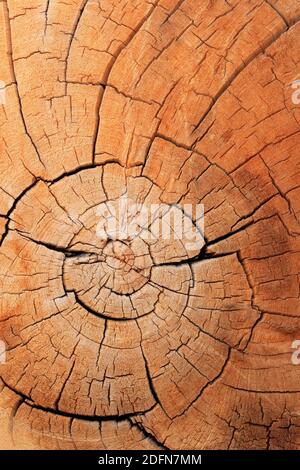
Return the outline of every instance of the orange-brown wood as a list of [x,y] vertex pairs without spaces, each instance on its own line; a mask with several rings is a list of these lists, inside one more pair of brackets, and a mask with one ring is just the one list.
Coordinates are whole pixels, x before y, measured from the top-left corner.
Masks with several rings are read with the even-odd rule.
[[[1,0],[0,5],[0,167],[0,339],[6,347],[6,359],[0,362],[0,449],[300,449],[300,366],[293,359],[293,342],[300,339],[299,275],[300,271],[300,169],[299,164],[300,84],[300,8],[298,0],[150,0]],[[164,208],[186,204],[204,204],[205,239],[191,250],[185,240],[145,239],[139,235],[128,243],[99,237],[99,209],[119,202],[124,195],[136,204],[162,204]]]

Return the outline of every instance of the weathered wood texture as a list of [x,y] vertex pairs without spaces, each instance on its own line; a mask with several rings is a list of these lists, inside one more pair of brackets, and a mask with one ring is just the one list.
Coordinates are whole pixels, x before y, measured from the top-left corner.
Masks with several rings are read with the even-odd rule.
[[[300,8],[298,0],[100,0],[0,0],[0,78],[5,84],[5,102],[0,108],[0,338],[7,346],[7,361],[0,365],[0,447],[67,449],[294,449],[300,447],[300,366],[292,364],[292,342],[300,338],[299,272],[300,264],[299,141],[300,103],[293,83],[300,78]],[[184,247],[159,240],[151,246],[137,238],[129,247],[113,242],[104,246],[96,235],[96,206],[108,200],[118,200],[127,187],[131,199],[153,203],[203,203],[205,208],[205,244],[199,257],[189,256]]]

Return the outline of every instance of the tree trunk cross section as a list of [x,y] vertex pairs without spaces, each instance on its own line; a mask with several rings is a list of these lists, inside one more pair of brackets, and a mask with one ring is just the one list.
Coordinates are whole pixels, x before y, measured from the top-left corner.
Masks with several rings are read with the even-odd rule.
[[[298,0],[202,0],[104,0],[4,0],[0,2],[0,353],[0,449],[300,449],[300,368],[297,349],[300,338],[300,158],[300,8]],[[180,209],[189,205],[204,207],[204,230],[191,248],[188,238],[156,236],[157,224],[167,227],[170,208],[197,229],[199,220]],[[129,236],[112,233],[108,220],[124,223],[123,201],[133,210]],[[152,224],[132,224],[141,207],[162,207]]]

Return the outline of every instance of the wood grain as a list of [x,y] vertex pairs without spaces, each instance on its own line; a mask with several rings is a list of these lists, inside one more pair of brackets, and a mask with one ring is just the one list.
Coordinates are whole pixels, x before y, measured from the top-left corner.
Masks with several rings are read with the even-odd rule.
[[[0,364],[0,449],[300,449],[300,367],[292,363],[292,341],[300,339],[300,230],[299,141],[300,105],[293,98],[293,83],[300,78],[300,8],[298,0],[202,0],[27,0],[0,0],[0,79],[4,84],[5,101],[0,107],[0,339],[7,345],[7,362]],[[205,236],[197,250],[190,250],[184,240],[148,240],[138,236],[129,242],[102,239],[97,234],[98,208],[119,201],[125,193],[133,202],[170,206],[204,204]]]

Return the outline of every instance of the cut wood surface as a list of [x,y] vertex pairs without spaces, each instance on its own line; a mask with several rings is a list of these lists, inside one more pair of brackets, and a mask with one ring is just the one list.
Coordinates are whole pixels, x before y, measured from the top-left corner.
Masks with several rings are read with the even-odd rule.
[[[296,0],[21,0],[0,0],[0,78],[2,85],[0,111],[0,339],[6,347],[6,357],[0,363],[0,449],[300,449],[300,361],[293,360],[293,343],[300,338],[300,137],[300,2]],[[185,240],[144,237],[140,232],[130,240],[99,237],[99,224],[105,217],[99,212],[121,202],[124,195],[136,204],[160,204],[165,208],[204,204],[204,235],[192,249]],[[160,223],[167,219],[167,211],[157,216]]]

